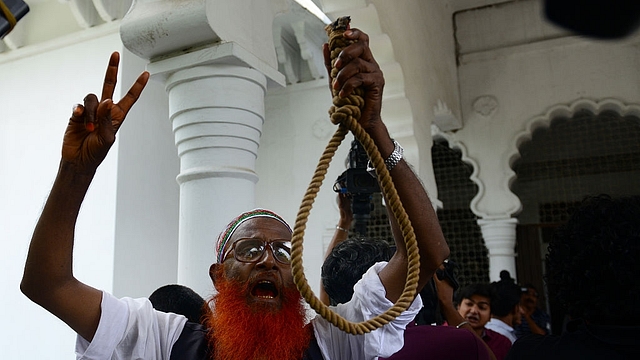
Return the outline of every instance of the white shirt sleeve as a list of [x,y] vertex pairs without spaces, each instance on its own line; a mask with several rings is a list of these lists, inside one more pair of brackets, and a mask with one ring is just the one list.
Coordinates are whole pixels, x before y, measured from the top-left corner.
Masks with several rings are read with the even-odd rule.
[[[314,330],[318,344],[325,359],[338,360],[342,359],[369,360],[390,356],[402,348],[404,344],[404,331],[408,323],[413,320],[422,306],[422,299],[418,295],[409,308],[393,321],[374,331],[361,335],[348,334],[339,329],[320,316],[313,319]],[[393,304],[386,297],[386,292],[378,274],[387,263],[381,262],[371,267],[354,287],[354,295],[349,302],[332,308],[335,312],[351,322],[360,322],[368,320],[388,310]]]
[[168,359],[173,345],[177,340],[181,333],[187,320],[184,316],[175,314],[156,311],[148,299],[142,298],[138,299],[126,298],[118,299],[108,293],[103,292],[100,321],[96,332],[91,343],[78,335],[76,341],[76,359],[81,360],[102,360],[109,359],[113,360],[138,359],[155,360]]

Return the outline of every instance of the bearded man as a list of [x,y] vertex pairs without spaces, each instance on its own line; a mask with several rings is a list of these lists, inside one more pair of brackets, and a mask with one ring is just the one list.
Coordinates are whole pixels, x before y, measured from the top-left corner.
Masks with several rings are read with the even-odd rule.
[[[100,101],[91,93],[74,110],[65,134],[61,161],[56,179],[33,234],[21,286],[23,293],[68,324],[78,335],[76,351],[80,359],[364,359],[389,356],[402,347],[404,328],[423,305],[418,297],[410,308],[384,327],[363,335],[346,334],[318,316],[306,325],[301,298],[294,284],[290,263],[291,229],[281,217],[267,210],[259,209],[242,214],[231,222],[218,238],[216,260],[208,272],[218,292],[212,300],[213,308],[205,327],[188,321],[184,316],[154,310],[149,299],[118,298],[77,281],[72,272],[74,227],[82,202],[97,169],[115,140],[115,134],[145,86],[149,76],[145,71],[121,101],[115,104],[111,99],[117,78],[119,55],[115,52],[110,59]],[[345,38],[357,41],[343,49],[333,65],[339,70],[331,86],[342,96],[348,96],[357,88],[363,88],[365,102],[359,122],[378,147],[416,234],[421,262],[418,292],[450,253],[430,201],[420,181],[402,157],[402,147],[391,138],[380,116],[384,78],[369,49],[367,35],[356,29],[344,32]],[[388,309],[402,295],[407,271],[407,252],[396,222],[392,219],[397,250],[388,263],[380,263],[370,269],[356,288],[352,300],[336,308],[337,312],[350,321],[361,322],[376,316]],[[330,68],[329,48],[324,46],[325,65]]]

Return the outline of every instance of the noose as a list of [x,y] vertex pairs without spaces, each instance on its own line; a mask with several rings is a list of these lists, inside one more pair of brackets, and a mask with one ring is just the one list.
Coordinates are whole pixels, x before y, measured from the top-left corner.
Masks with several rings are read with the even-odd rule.
[[[387,168],[375,144],[358,122],[364,102],[362,88],[356,88],[350,96],[342,98],[337,95],[339,91],[332,89],[333,105],[329,111],[333,123],[339,126],[329,142],[322,155],[300,206],[294,227],[292,238],[292,269],[294,281],[302,296],[317,313],[341,330],[351,334],[364,334],[379,328],[393,320],[410,306],[416,294],[420,264],[417,243],[413,229],[396,191]],[[387,200],[387,205],[391,210],[400,227],[405,241],[408,257],[408,270],[404,290],[394,305],[385,312],[367,321],[356,323],[351,322],[334,312],[317,298],[309,286],[302,267],[303,239],[307,219],[316,196],[321,186],[332,158],[348,131],[352,132],[357,140],[363,145],[378,175],[381,189]],[[335,60],[344,47],[348,46],[352,41],[344,38],[343,33],[349,29],[350,17],[341,17],[325,28],[329,37],[330,56],[332,67],[330,77],[334,79],[338,71],[334,66]]]

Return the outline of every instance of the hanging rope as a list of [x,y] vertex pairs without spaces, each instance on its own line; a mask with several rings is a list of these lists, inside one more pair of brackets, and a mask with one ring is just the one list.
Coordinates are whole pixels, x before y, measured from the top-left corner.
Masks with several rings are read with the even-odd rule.
[[[364,334],[379,328],[393,320],[410,306],[415,297],[419,275],[419,256],[416,238],[408,217],[402,205],[385,164],[375,144],[358,122],[364,102],[362,88],[357,88],[350,97],[342,98],[337,95],[337,91],[333,90],[333,105],[329,111],[332,121],[338,128],[323,153],[301,204],[296,220],[292,237],[292,270],[295,284],[304,298],[315,311],[328,321],[340,329],[351,334]],[[304,269],[302,265],[303,239],[306,224],[312,205],[325,177],[329,165],[338,147],[348,132],[352,132],[357,140],[363,145],[378,175],[382,191],[394,216],[397,220],[405,240],[408,257],[408,271],[404,289],[400,297],[392,307],[385,312],[365,322],[353,323],[338,315],[318,299],[313,293],[304,274]],[[332,70],[330,75],[333,80],[339,71],[333,67],[338,54],[352,42],[342,36],[349,27],[350,17],[342,17],[326,27],[331,53]]]

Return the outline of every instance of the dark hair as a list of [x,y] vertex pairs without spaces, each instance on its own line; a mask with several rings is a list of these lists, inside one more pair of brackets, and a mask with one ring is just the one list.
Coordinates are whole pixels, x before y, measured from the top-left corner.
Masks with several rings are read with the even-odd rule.
[[164,312],[170,312],[183,315],[190,321],[196,323],[201,323],[203,315],[205,314],[207,303],[203,298],[190,288],[182,285],[174,284],[163,286],[155,290],[149,297],[149,299],[155,309]]
[[456,304],[460,304],[463,299],[471,299],[472,296],[475,295],[483,296],[489,299],[491,307],[493,307],[493,301],[496,296],[493,288],[490,284],[486,283],[474,283],[461,288],[456,292],[455,299]]
[[526,283],[522,285],[523,290],[529,291],[527,290],[531,289],[533,290],[537,293],[538,292],[537,288],[532,284],[534,283]]
[[323,286],[330,299],[332,305],[349,302],[353,295],[353,287],[361,278],[366,271],[374,264],[381,261],[388,261],[396,250],[386,240],[379,239],[349,238],[335,246],[325,260],[322,267],[321,276]]
[[511,277],[509,272],[505,270],[500,272],[500,281],[492,282],[491,285],[493,288],[496,296],[491,303],[491,310],[492,314],[501,317],[505,316],[511,313],[520,301],[521,293],[521,289]]
[[616,325],[627,323],[636,324],[640,319],[640,310],[637,305],[640,300],[640,197],[636,196],[615,199],[607,195],[601,195],[585,198],[566,224],[557,229],[550,241],[548,254],[546,258],[548,269],[546,280],[550,291],[567,311],[571,318],[581,318],[595,324]]

